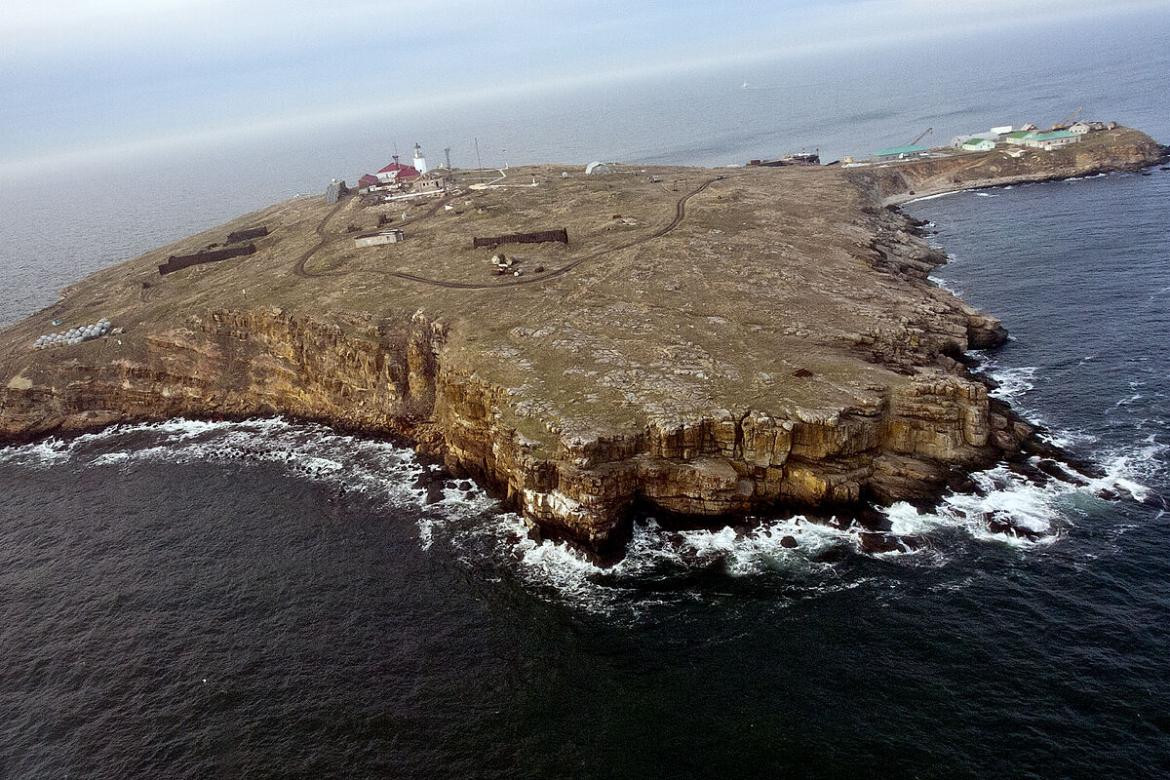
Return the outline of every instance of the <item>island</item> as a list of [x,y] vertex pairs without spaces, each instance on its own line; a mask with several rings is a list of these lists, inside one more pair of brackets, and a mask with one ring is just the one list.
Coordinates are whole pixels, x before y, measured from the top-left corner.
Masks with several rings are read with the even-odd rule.
[[1062,457],[1004,404],[989,397],[987,380],[972,371],[969,350],[994,348],[1007,338],[1003,324],[930,281],[947,255],[926,243],[923,227],[896,207],[909,198],[959,189],[1140,169],[1165,160],[1165,149],[1137,130],[1112,126],[1058,148],[1012,148],[913,157],[860,166],[782,165],[714,169],[624,165],[514,167],[498,172],[449,171],[423,178],[434,192],[399,198],[380,194],[376,180],[362,196],[336,183],[325,197],[297,197],[98,272],[63,291],[57,303],[0,333],[0,441],[17,442],[131,422],[183,417],[229,419],[276,415],[405,440],[455,473],[475,477],[542,529],[599,549],[621,538],[635,509],[696,518],[780,511],[843,512],[900,501],[927,503],[968,484],[970,471],[1027,454]]

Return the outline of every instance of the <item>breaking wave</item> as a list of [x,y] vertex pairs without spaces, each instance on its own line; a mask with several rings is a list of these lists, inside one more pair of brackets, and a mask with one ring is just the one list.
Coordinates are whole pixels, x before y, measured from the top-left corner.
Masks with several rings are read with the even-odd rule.
[[781,587],[780,602],[857,585],[863,577],[851,563],[873,559],[913,566],[943,566],[958,545],[976,543],[1005,544],[1024,549],[1053,543],[1070,527],[1086,502],[1105,501],[1099,496],[1149,498],[1144,480],[1155,478],[1167,448],[1152,435],[1137,451],[1113,453],[1105,462],[1106,474],[1097,480],[1055,479],[1040,483],[1003,465],[974,474],[975,491],[948,495],[933,511],[923,512],[905,503],[882,510],[885,522],[881,528],[833,518],[811,519],[805,516],[751,518],[713,528],[668,528],[650,516],[636,521],[623,558],[606,566],[568,542],[538,538],[518,515],[508,511],[470,480],[447,476],[438,465],[423,462],[412,450],[391,443],[338,433],[322,426],[299,424],[277,418],[230,422],[173,420],[161,423],[118,426],[96,433],[0,449],[0,465],[126,469],[146,460],[173,463],[248,461],[276,465],[293,476],[333,485],[341,492],[362,494],[376,505],[408,510],[416,525],[422,554],[448,554],[491,579],[512,578],[534,593],[590,611],[639,614],[660,604],[716,598],[732,583],[743,578],[768,579]]

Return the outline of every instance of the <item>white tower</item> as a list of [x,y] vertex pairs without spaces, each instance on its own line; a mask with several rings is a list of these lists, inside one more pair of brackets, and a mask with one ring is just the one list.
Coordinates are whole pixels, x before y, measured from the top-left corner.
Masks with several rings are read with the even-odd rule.
[[416,142],[414,147],[413,166],[421,174],[427,173],[427,164],[421,150],[420,145]]

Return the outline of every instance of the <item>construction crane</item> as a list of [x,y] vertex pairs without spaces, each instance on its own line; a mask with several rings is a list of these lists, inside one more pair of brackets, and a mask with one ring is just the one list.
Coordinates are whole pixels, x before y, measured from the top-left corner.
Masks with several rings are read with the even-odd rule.
[[911,141],[907,146],[916,146],[923,139],[933,131],[933,127],[928,127],[928,128]]
[[1077,107],[1074,112],[1060,122],[1052,126],[1052,130],[1057,130],[1064,129],[1072,125],[1079,117],[1084,107]]

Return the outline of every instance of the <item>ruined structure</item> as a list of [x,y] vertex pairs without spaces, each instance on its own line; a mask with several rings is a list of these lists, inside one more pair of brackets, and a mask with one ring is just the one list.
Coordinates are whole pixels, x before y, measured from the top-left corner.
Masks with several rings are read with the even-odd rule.
[[256,252],[255,244],[250,243],[238,246],[231,246],[218,249],[211,249],[187,255],[170,255],[166,262],[158,265],[158,274],[164,275],[197,265],[216,262],[236,257],[250,255]]
[[553,242],[568,243],[567,229],[562,228],[555,230],[548,230],[525,233],[518,233],[487,237],[473,237],[473,247],[479,248],[481,247],[492,248],[509,243],[536,243]]

